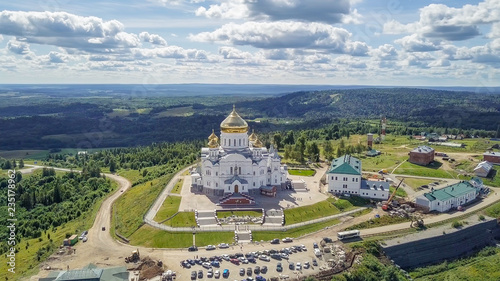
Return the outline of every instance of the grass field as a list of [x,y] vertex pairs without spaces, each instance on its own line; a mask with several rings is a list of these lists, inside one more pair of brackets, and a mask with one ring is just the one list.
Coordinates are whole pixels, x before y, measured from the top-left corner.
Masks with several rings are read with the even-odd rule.
[[[400,187],[397,191],[395,195],[401,197],[406,197],[407,195],[406,191],[402,188]],[[396,187],[390,186],[390,194],[392,194],[394,192],[395,188]]]
[[171,193],[176,194],[180,194],[182,189],[183,183],[183,179],[179,179],[178,181],[173,188],[172,187]]
[[152,204],[166,184],[167,184],[173,176],[170,174],[133,187],[126,191],[113,205],[112,218],[112,225],[115,231],[124,236],[127,237],[136,231],[143,223],[143,217]]
[[447,178],[454,178],[457,174],[453,172],[449,173],[441,168],[442,163],[438,162],[439,161],[435,161],[428,166],[422,166],[414,164],[407,162],[404,163],[393,173],[398,174],[402,174],[409,175],[426,177]]
[[[161,230],[152,227],[148,225],[143,225],[129,237],[131,246],[132,245],[157,248],[186,248],[193,245],[193,232],[180,232],[174,233]],[[215,245],[221,243],[226,243],[230,244],[234,242],[234,232],[201,232],[196,234],[196,245],[198,246]]]
[[126,178],[132,183],[133,183],[142,178],[142,176],[138,170],[126,169],[128,170],[120,169],[117,173],[118,175]]
[[494,204],[484,210],[485,214],[491,217],[496,218],[500,218],[500,202]]
[[171,219],[164,222],[164,224],[173,227],[196,227],[195,213],[193,212],[179,212],[176,216]]
[[155,221],[160,222],[166,219],[167,219],[173,215],[178,211],[181,201],[182,197],[176,196],[168,196],[165,200],[160,208],[157,213],[154,219]]
[[409,273],[414,280],[423,281],[457,280],[480,281],[495,281],[500,280],[500,272],[499,268],[500,260],[500,250],[492,247],[488,247],[471,257],[460,259],[453,261],[449,261],[436,265],[415,269]]
[[324,222],[318,223],[313,224],[300,227],[291,230],[285,231],[253,231],[252,234],[254,241],[268,241],[276,238],[281,239],[287,237],[299,237],[325,228],[340,223],[340,219],[329,220]]
[[13,150],[11,151],[0,151],[0,157],[8,159],[28,159],[26,158],[35,159],[40,159],[45,158],[48,154],[48,150]]
[[[92,225],[102,202],[106,199],[102,197],[100,200],[96,201],[92,208],[85,212],[78,218],[56,228],[54,230],[50,229],[44,232],[43,233],[41,239],[37,238],[28,240],[24,239],[18,244],[19,251],[16,255],[16,273],[14,277],[11,273],[7,271],[7,260],[5,255],[0,256],[0,280],[27,280],[27,277],[36,274],[39,270],[38,266],[40,262],[37,259],[37,251],[43,248],[51,248],[44,256],[43,255],[41,260],[45,260],[53,251],[55,251],[65,238],[67,233],[74,234],[79,234],[84,230],[89,229]],[[112,190],[109,194],[113,193],[117,186],[116,182],[112,181]],[[78,250],[78,247],[81,242],[78,242],[76,246]],[[51,239],[47,239],[49,235]]]
[[229,217],[234,215],[235,216],[241,217],[245,216],[256,217],[260,217],[262,216],[262,212],[256,211],[217,211],[217,217],[220,218],[224,218]]
[[[412,188],[412,189],[417,190],[418,188],[419,187],[423,185],[427,185],[430,183],[434,182],[434,181],[426,179],[422,179],[405,177],[404,182],[404,183]],[[400,180],[403,179],[400,177],[396,177]]]
[[312,205],[305,206],[288,209],[284,209],[285,219],[285,224],[288,225],[311,220],[323,217],[337,214],[341,212],[333,203],[337,200],[331,197],[326,200],[317,203]]
[[363,229],[378,227],[388,225],[400,223],[411,220],[409,218],[393,217],[388,216],[390,215],[385,215],[378,218],[373,218],[369,220],[346,228],[346,230]]
[[174,117],[178,116],[179,117],[183,117],[190,116],[194,114],[194,110],[193,110],[192,106],[187,106],[185,107],[179,107],[171,108],[165,111],[159,112],[156,117],[156,118],[167,117]]
[[301,176],[314,176],[316,172],[315,170],[307,169],[289,169],[288,171],[290,175]]

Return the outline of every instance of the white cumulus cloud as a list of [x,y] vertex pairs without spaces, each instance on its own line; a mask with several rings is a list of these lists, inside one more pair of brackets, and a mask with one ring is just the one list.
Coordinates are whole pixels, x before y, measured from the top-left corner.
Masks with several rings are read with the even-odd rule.
[[139,38],[145,42],[148,42],[155,45],[160,45],[165,46],[167,45],[167,41],[163,38],[160,36],[156,34],[151,34],[147,32],[142,32],[139,34]]
[[351,9],[351,2],[348,0],[327,1],[323,0],[223,0],[218,4],[212,4],[207,7],[203,6],[196,9],[196,15],[211,18],[242,19],[248,19],[257,20],[261,19],[274,20],[294,20],[316,22],[320,22],[337,23],[341,22],[358,23],[361,17],[355,9]]
[[204,32],[194,35],[190,35],[190,39],[194,41],[207,42],[217,42],[226,44],[241,45],[249,45],[257,48],[268,49],[292,48],[303,49],[317,49],[327,51],[325,52],[348,54],[361,56],[366,55],[369,49],[367,45],[363,42],[353,41],[350,40],[351,35],[347,30],[320,23],[309,23],[285,21],[279,21],[277,22],[248,22],[241,24],[229,23],[212,32]]

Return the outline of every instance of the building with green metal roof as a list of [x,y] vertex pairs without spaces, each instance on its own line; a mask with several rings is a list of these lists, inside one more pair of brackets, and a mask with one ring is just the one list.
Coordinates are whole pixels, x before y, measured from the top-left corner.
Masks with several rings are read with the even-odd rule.
[[338,195],[353,195],[370,198],[370,199],[387,200],[389,193],[389,186],[384,182],[375,182],[362,180],[362,164],[360,160],[350,155],[344,155],[344,156],[334,159],[326,175],[328,186],[328,191]]
[[461,182],[454,184],[438,190],[433,190],[428,193],[424,193],[423,195],[416,198],[416,204],[417,204],[426,208],[430,211],[446,212],[447,211],[467,204],[476,199],[479,191],[475,188],[473,184],[467,181],[461,181]]
[[129,281],[129,273],[125,267],[121,267],[107,268],[102,269],[93,264],[90,264],[85,267],[81,269],[70,270],[62,271],[54,271],[49,273],[48,277],[44,278],[40,278],[39,281]]

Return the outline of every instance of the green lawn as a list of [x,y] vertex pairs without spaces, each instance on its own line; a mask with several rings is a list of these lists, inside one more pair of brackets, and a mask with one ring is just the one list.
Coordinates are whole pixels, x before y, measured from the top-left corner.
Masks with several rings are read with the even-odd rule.
[[500,202],[499,202],[495,204],[494,204],[489,207],[485,209],[485,214],[491,217],[496,218],[500,218]]
[[[404,180],[404,184],[405,184],[411,187],[412,189],[417,190],[418,188],[419,187],[423,185],[428,185],[428,184],[436,181],[425,179],[412,178],[406,177]],[[400,180],[402,179],[400,177],[396,177]]]
[[217,217],[220,218],[224,218],[232,216],[242,217],[246,216],[255,217],[260,217],[262,216],[262,212],[258,211],[217,211]]
[[173,176],[169,174],[133,187],[126,191],[113,205],[112,220],[113,230],[124,236],[128,237],[143,225],[143,217],[161,191]]
[[173,215],[178,211],[181,201],[182,197],[176,196],[168,196],[163,203],[156,215],[154,219],[155,221],[160,222],[166,219],[167,219]]
[[285,224],[288,225],[311,220],[323,217],[337,214],[341,212],[333,203],[335,202],[335,198],[332,197],[325,200],[312,205],[305,206],[288,209],[284,209],[285,219]]
[[340,223],[340,219],[333,219],[327,221],[303,226],[293,229],[286,231],[253,231],[252,236],[254,241],[268,241],[276,238],[281,239],[287,237],[300,237],[309,233],[315,232],[330,226]]
[[138,170],[126,169],[120,169],[117,173],[117,175],[127,178],[131,183],[133,183],[142,178],[142,176]]
[[183,179],[180,179],[175,185],[171,191],[171,193],[176,194],[180,194],[180,193],[182,189],[183,183]]
[[453,172],[449,173],[441,168],[442,163],[435,161],[427,166],[422,166],[411,163],[407,161],[400,166],[394,173],[396,174],[400,174],[418,176],[426,177],[447,178],[452,178],[457,175]]
[[346,228],[346,230],[363,229],[378,227],[388,225],[401,223],[407,221],[409,222],[410,220],[409,218],[393,217],[388,216],[390,215],[385,215],[378,218],[373,218],[369,220]]
[[309,169],[289,169],[288,171],[290,175],[301,176],[314,176],[316,172],[315,170]]
[[[397,196],[402,197],[406,197],[407,195],[406,191],[402,188],[401,187],[397,190],[396,195]],[[390,194],[392,194],[394,192],[395,188],[396,187],[390,186]]]
[[[131,246],[132,245],[157,248],[187,248],[193,244],[193,236],[192,232],[178,232],[174,233],[161,230],[152,227],[148,225],[143,225],[129,237]],[[234,243],[234,232],[201,232],[196,234],[196,245],[198,246],[215,245],[221,243]]]
[[195,213],[193,212],[179,212],[176,216],[171,219],[164,222],[164,224],[173,227],[196,227]]
[[[97,213],[102,203],[109,195],[95,202],[92,208],[85,212],[78,218],[64,224],[54,229],[50,229],[42,233],[41,239],[37,238],[28,240],[24,239],[19,243],[17,245],[20,250],[16,255],[16,274],[14,275],[7,271],[7,260],[5,255],[0,255],[0,280],[27,280],[29,276],[35,275],[39,270],[38,264],[41,262],[37,260],[37,251],[43,248],[50,250],[40,259],[43,261],[58,248],[66,237],[66,233],[75,234],[79,234],[84,230],[88,230],[93,224]],[[117,186],[116,182],[112,181],[112,189],[109,194],[111,194],[116,190]],[[80,242],[75,245],[78,247],[81,242]]]

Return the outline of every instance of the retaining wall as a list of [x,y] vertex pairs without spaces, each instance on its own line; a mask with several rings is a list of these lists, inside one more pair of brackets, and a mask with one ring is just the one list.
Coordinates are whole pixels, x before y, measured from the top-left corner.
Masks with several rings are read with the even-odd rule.
[[486,221],[446,234],[441,233],[435,236],[405,243],[402,242],[396,245],[382,246],[387,256],[402,268],[412,268],[441,262],[447,259],[453,259],[473,252],[487,245],[494,243],[494,237],[499,235],[499,228],[496,219]]

